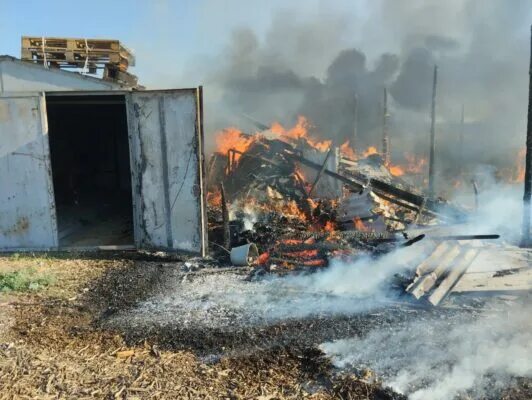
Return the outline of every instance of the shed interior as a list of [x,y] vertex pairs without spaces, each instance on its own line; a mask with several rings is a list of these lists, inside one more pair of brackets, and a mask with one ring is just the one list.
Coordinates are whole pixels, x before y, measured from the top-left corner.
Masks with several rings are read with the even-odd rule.
[[46,98],[50,149],[59,241],[59,247],[73,247],[120,245],[133,245],[131,174],[125,99],[123,95],[53,95]]

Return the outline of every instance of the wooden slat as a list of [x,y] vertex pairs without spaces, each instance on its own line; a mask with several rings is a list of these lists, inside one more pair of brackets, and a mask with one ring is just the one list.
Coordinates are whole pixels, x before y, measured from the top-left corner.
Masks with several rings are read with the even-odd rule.
[[436,306],[443,300],[456,284],[463,275],[472,262],[479,252],[479,248],[469,248],[466,252],[461,258],[456,265],[453,266],[451,270],[447,276],[438,286],[429,297],[428,300],[430,303]]
[[419,299],[429,292],[440,278],[444,275],[461,251],[460,245],[457,244],[452,247],[444,254],[436,268],[431,272],[424,275],[414,282],[407,290],[410,293],[417,299]]

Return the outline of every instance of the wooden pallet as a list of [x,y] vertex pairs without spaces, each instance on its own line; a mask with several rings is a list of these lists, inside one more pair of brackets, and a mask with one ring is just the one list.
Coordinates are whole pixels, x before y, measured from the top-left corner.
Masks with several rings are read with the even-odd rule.
[[92,69],[102,69],[109,65],[121,71],[125,72],[129,66],[133,66],[135,62],[133,54],[117,40],[73,38],[39,37],[33,37],[23,36],[21,43],[21,59],[27,61],[32,61],[38,63],[46,63],[50,66],[55,66],[61,68],[82,68],[87,65]]

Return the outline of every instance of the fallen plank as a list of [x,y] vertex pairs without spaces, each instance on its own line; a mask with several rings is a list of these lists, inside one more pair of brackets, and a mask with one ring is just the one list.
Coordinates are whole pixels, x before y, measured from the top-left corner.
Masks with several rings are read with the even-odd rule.
[[466,252],[462,258],[458,262],[451,270],[447,276],[438,286],[429,297],[428,301],[435,306],[436,306],[445,298],[465,272],[479,252],[479,249],[473,248],[469,248]]
[[436,283],[450,267],[456,258],[461,253],[460,245],[456,244],[449,249],[441,258],[441,260],[437,266],[433,270],[433,271],[424,275],[414,282],[415,283],[407,288],[407,292],[411,293],[416,299],[419,299],[429,292],[433,288]]
[[417,266],[416,271],[417,275],[421,277],[422,276],[433,271],[435,269],[444,253],[449,250],[450,246],[449,242],[443,242],[438,245],[430,255]]

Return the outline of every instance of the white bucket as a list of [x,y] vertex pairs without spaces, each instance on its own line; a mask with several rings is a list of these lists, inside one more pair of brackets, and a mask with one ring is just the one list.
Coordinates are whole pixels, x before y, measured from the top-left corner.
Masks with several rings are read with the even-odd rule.
[[258,250],[255,244],[251,243],[245,245],[237,247],[232,248],[230,254],[230,259],[233,265],[238,266],[247,266],[254,262],[258,257]]

